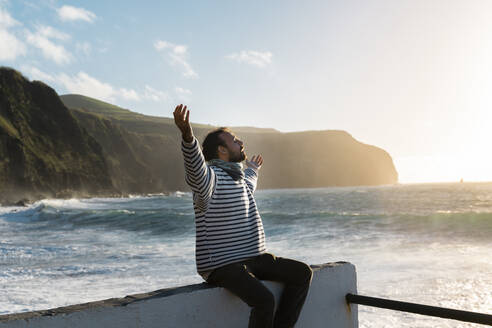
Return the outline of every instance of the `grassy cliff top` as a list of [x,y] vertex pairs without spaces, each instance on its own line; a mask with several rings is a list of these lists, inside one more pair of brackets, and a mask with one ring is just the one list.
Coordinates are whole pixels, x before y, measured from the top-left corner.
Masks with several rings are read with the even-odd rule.
[[[66,107],[73,109],[77,109],[107,117],[114,120],[141,123],[148,123],[152,125],[160,124],[172,125],[174,129],[174,119],[166,117],[152,116],[142,114],[131,111],[106,102],[85,96],[76,94],[67,94],[59,96]],[[240,126],[238,127],[231,127],[232,130],[239,133],[278,133],[278,131],[272,128],[260,128],[254,127]],[[201,129],[210,130],[214,128],[214,126],[207,124],[192,123],[195,129]]]

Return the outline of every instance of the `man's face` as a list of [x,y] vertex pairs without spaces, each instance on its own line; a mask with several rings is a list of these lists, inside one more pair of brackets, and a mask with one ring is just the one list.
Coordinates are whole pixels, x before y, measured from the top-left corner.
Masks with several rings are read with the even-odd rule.
[[221,137],[225,144],[225,148],[227,149],[229,156],[229,161],[232,162],[240,162],[246,159],[246,155],[244,151],[244,149],[243,142],[238,138],[234,135],[228,132],[221,133]]

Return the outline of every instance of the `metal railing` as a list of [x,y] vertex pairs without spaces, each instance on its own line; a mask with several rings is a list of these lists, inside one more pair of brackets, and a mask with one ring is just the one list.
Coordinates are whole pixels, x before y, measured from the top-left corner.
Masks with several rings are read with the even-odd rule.
[[348,293],[346,297],[347,302],[357,304],[400,311],[407,312],[429,316],[437,317],[481,324],[492,326],[492,315],[446,308],[424,305],[413,303],[404,302],[378,298],[352,294]]

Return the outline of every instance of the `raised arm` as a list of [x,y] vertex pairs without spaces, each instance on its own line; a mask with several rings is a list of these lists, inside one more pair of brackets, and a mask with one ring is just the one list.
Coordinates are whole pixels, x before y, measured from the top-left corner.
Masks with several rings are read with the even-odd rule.
[[246,165],[249,167],[244,171],[245,175],[245,180],[252,193],[256,190],[258,176],[258,172],[260,168],[263,163],[263,159],[261,155],[254,155],[251,159],[246,161]]
[[182,134],[182,146],[181,146],[184,159],[185,169],[185,179],[187,183],[191,188],[194,193],[195,200],[200,207],[205,210],[204,205],[205,207],[213,192],[215,181],[215,172],[206,165],[205,160],[199,145],[198,140],[194,137],[191,125],[189,121],[190,113],[186,106],[178,105],[173,113],[176,125]]

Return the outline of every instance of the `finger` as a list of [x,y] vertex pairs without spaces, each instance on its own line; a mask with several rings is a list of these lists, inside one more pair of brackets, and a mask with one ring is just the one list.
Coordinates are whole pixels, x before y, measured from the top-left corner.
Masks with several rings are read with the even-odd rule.
[[185,121],[188,125],[189,123],[190,111],[188,110],[186,113]]
[[180,117],[183,124],[185,122],[186,116],[188,111],[187,111],[185,107],[183,109],[182,107],[181,117]]
[[185,119],[187,111],[187,106],[184,106],[182,107],[181,118],[184,122],[185,120]]

